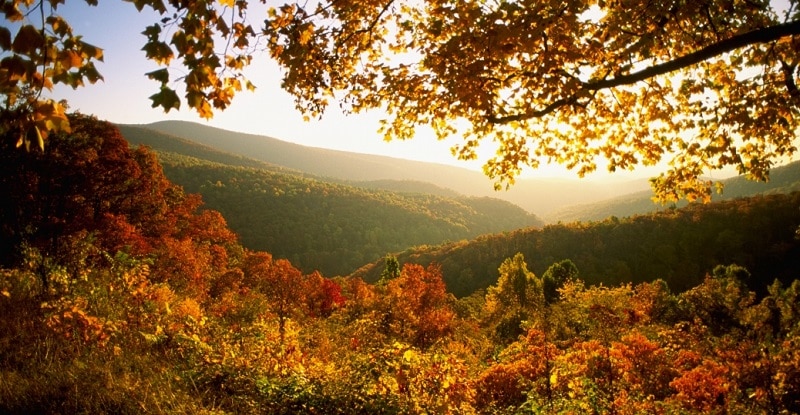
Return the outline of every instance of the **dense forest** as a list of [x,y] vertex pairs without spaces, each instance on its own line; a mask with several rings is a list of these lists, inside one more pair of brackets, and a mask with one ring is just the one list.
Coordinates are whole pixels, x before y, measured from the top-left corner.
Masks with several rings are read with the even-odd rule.
[[[202,198],[168,181],[153,151],[130,147],[113,125],[83,116],[71,116],[72,132],[51,135],[46,152],[16,150],[4,136],[0,153],[0,233],[0,413],[185,414],[356,414],[514,414],[518,413],[673,414],[779,414],[800,412],[800,281],[789,278],[790,256],[796,246],[798,195],[771,196],[671,211],[663,214],[482,237],[465,245],[495,269],[485,289],[459,298],[448,292],[443,276],[446,265],[413,263],[412,257],[385,257],[376,284],[354,276],[329,278],[318,272],[305,272],[273,254],[244,248],[221,214],[202,205]],[[673,264],[680,277],[696,270],[704,276],[666,281],[641,273],[638,263]],[[585,262],[586,246],[606,246],[596,256],[634,249],[633,256],[610,259],[613,271],[602,275],[602,264]],[[519,249],[493,264],[493,251],[515,244]],[[548,256],[530,251],[530,240],[553,246]],[[776,274],[757,276],[765,288],[757,293],[747,285],[757,278],[753,269]],[[693,257],[683,258],[691,250],[700,250],[709,261],[693,265]],[[737,244],[759,253],[748,259]],[[481,260],[462,256],[466,269]],[[435,248],[456,250],[463,244]]]
[[230,226],[240,237],[243,245],[251,249],[268,251],[279,257],[286,258],[306,272],[318,270],[328,275],[346,275],[363,265],[408,247],[474,238],[479,235],[506,231],[543,224],[537,217],[510,203],[498,199],[449,195],[442,189],[434,194],[419,193],[419,184],[396,182],[336,183],[219,151],[174,137],[168,137],[146,129],[125,126],[121,131],[130,142],[157,145],[166,177],[190,192],[201,194],[207,206],[222,213]]
[[439,243],[475,237],[479,235],[542,224],[536,217],[509,203],[497,199],[460,197],[448,198],[432,195],[371,190],[258,169],[234,168],[170,154],[162,154],[165,173],[172,181],[181,185],[188,191],[201,194],[208,207],[220,211],[248,248],[268,251],[277,256],[287,258],[306,272],[318,270],[330,275],[346,275],[362,265],[410,246]]
[[[759,196],[729,200],[708,204],[693,204],[686,207],[620,219],[615,217],[596,222],[549,225],[543,228],[522,229],[509,233],[482,236],[473,240],[435,246],[418,247],[396,254],[402,262],[439,263],[449,290],[459,296],[468,295],[476,290],[488,287],[496,278],[496,269],[503,260],[517,252],[523,252],[532,265],[533,271],[539,275],[551,264],[566,259],[572,260],[582,272],[585,280],[592,284],[635,283],[661,279],[667,282],[672,289],[683,291],[702,282],[704,275],[720,264],[736,263],[749,269],[753,275],[748,283],[751,288],[762,292],[774,277],[788,283],[800,273],[800,243],[795,232],[800,224],[800,193]],[[377,280],[383,264],[379,261],[359,270],[355,273],[369,281]]]

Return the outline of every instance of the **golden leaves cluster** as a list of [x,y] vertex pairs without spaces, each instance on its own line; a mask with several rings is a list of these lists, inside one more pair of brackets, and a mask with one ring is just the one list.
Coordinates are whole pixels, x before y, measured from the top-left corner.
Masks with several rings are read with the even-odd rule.
[[15,145],[29,148],[33,143],[44,149],[44,141],[50,132],[68,130],[69,126],[63,103],[42,97],[42,90],[52,90],[55,84],[64,84],[76,89],[87,83],[94,83],[102,79],[94,64],[103,59],[103,51],[83,41],[80,36],[74,34],[70,25],[54,11],[63,1],[55,0],[34,2],[30,0],[13,0],[4,3],[2,11],[8,26],[0,27],[0,95],[4,99],[0,104],[0,132],[9,132],[18,139]]
[[[130,0],[139,11],[148,6],[164,17],[144,30],[146,57],[164,67],[145,75],[159,83],[160,91],[150,97],[155,108],[178,109],[183,101],[205,118],[229,106],[237,91],[254,88],[242,73],[262,46],[285,69],[282,84],[307,118],[318,117],[334,102],[347,113],[379,110],[388,114],[379,128],[385,139],[411,139],[419,128],[431,128],[439,139],[458,135],[464,140],[452,149],[457,158],[473,159],[482,142],[493,141],[498,151],[485,165],[485,172],[501,186],[513,183],[524,167],[559,162],[583,176],[603,167],[609,171],[634,169],[638,166],[665,165],[666,171],[652,181],[661,199],[709,198],[711,183],[703,177],[712,170],[733,167],[754,179],[767,180],[769,168],[795,154],[799,112],[800,10],[795,0],[783,11],[769,0],[676,2],[513,0],[474,1],[436,0],[335,0],[262,3],[268,8],[262,24],[253,27],[247,14],[256,4],[243,0]],[[41,92],[60,82],[75,87],[102,79],[94,66],[103,51],[82,41],[56,12],[63,0],[8,0],[2,10],[10,28],[0,28],[0,91],[5,99],[4,129],[16,128],[21,143],[42,142],[48,131],[66,127],[63,104],[40,100]],[[169,66],[176,63],[184,70],[177,78]]]
[[411,139],[419,127],[432,128],[440,139],[460,134],[464,140],[452,150],[461,159],[475,158],[479,144],[489,140],[496,142],[497,154],[485,164],[485,172],[501,185],[512,183],[523,167],[558,162],[584,175],[602,167],[611,171],[666,164],[667,171],[652,181],[661,199],[708,198],[712,184],[702,177],[710,171],[731,166],[755,179],[765,180],[770,167],[794,154],[797,133],[800,20],[796,4],[780,14],[769,1],[743,2],[704,1],[691,3],[614,1],[502,1],[476,2],[447,0],[358,2],[347,0],[305,6],[302,1],[274,10],[268,29],[270,50],[286,71],[283,86],[297,98],[297,106],[311,116],[319,116],[331,100],[337,100],[346,111],[384,110],[388,115],[380,128],[386,139]]
[[[214,109],[225,109],[236,93],[246,88],[251,90],[255,87],[243,76],[242,71],[251,62],[256,32],[246,19],[247,2],[243,0],[193,1],[131,0],[139,12],[148,6],[164,17],[144,30],[146,40],[143,49],[147,58],[164,67],[145,75],[161,84],[159,92],[151,96],[152,104],[165,110],[178,109],[183,101],[205,118],[211,118]],[[103,60],[103,50],[84,41],[58,12],[65,0],[9,0],[3,4],[2,12],[9,27],[0,27],[0,89],[2,118],[0,132],[9,132],[18,137],[18,146],[36,144],[43,149],[45,140],[50,132],[68,130],[69,123],[65,115],[66,103],[43,98],[43,92],[52,90],[57,83],[77,88],[103,79],[94,64]],[[186,71],[178,79],[172,79],[169,67],[177,59]],[[184,99],[178,97],[176,81],[183,85]],[[85,0],[89,6],[97,5],[95,0]]]
[[247,20],[248,1],[229,0],[187,2],[172,0],[167,7],[161,0],[134,0],[134,4],[140,11],[147,5],[164,16],[162,20],[147,27],[143,33],[148,38],[143,48],[148,58],[165,67],[146,74],[149,78],[161,83],[160,91],[150,97],[153,107],[160,107],[167,111],[179,109],[182,101],[171,82],[169,66],[174,59],[180,60],[180,64],[187,72],[177,79],[185,90],[185,102],[203,118],[211,118],[215,109],[223,110],[229,106],[235,94],[243,89],[254,90],[254,85],[244,77],[243,70],[251,63],[256,33]]

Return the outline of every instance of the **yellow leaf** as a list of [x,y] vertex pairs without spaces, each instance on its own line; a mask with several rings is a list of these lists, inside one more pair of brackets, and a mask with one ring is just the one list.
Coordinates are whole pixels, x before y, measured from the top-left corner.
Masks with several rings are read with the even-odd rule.
[[235,0],[219,0],[219,2],[222,6],[229,7],[234,7]]
[[68,50],[64,50],[60,55],[60,61],[62,65],[66,69],[76,68],[80,67],[83,61],[80,55],[74,51]]
[[306,45],[311,39],[314,34],[314,30],[313,26],[309,25],[301,32],[299,39],[299,43],[302,45]]

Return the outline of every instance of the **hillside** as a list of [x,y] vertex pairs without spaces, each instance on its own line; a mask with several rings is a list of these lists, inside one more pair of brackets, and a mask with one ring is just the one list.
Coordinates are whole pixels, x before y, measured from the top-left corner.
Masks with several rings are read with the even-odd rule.
[[[800,224],[800,193],[761,196],[723,201],[705,205],[693,204],[686,207],[623,219],[608,219],[601,222],[550,225],[540,229],[526,229],[504,234],[483,236],[471,241],[408,250],[396,255],[401,263],[440,264],[449,290],[460,297],[479,289],[483,289],[496,282],[498,267],[503,260],[519,252],[525,255],[533,272],[540,276],[551,264],[570,258],[579,269],[581,278],[591,284],[614,284],[664,279],[673,290],[682,291],[698,284],[715,265],[735,263],[751,271],[753,278],[748,282],[753,289],[761,290],[776,277],[788,282],[800,274],[800,241],[794,233]],[[383,268],[383,263],[379,261],[359,269],[355,274],[369,281],[375,281]]]
[[505,231],[543,224],[536,217],[509,203],[497,199],[464,197],[448,198],[432,195],[372,190],[327,182],[278,171],[232,166],[160,151],[159,156],[167,178],[185,188],[187,192],[201,194],[207,206],[222,213],[231,228],[239,234],[243,245],[251,249],[270,252],[278,257],[288,258],[298,267],[308,272],[318,270],[327,275],[345,275],[362,265],[382,257],[388,253],[423,244],[435,244],[475,237],[481,234]]
[[[244,248],[218,212],[202,208],[202,198],[168,181],[155,153],[144,146],[131,147],[113,125],[88,116],[70,115],[71,132],[50,134],[46,152],[16,150],[14,133],[0,134],[0,276],[0,414],[431,414],[607,413],[732,414],[800,414],[800,331],[800,279],[787,284],[774,283],[757,295],[744,284],[764,283],[763,275],[796,275],[797,241],[790,236],[797,225],[799,194],[764,196],[589,226],[553,227],[478,238],[479,247],[465,242],[417,252],[453,252],[445,266],[394,263],[382,284],[368,284],[359,278],[305,273],[283,258]],[[471,222],[453,199],[372,191],[251,167],[235,167],[164,152],[168,167],[202,183],[209,172],[220,179],[204,184],[248,204],[259,192],[282,195],[274,201],[297,209],[370,198],[376,210],[358,213],[371,221],[376,213],[411,202],[416,208],[396,211],[403,223],[391,223],[393,233],[416,227],[415,216],[432,228],[437,219],[457,225]],[[739,266],[714,266],[712,274],[685,292],[672,292],[663,281],[615,285],[591,285],[597,274],[586,266],[590,246],[597,262],[623,276],[625,251],[634,272],[676,267],[687,276],[686,252],[677,252],[670,240],[710,261],[755,261],[753,279]],[[462,278],[493,266],[494,284],[483,294],[457,299],[447,292],[442,272],[463,269]],[[569,251],[582,271],[567,261],[534,276],[526,262],[539,266]],[[471,199],[462,201],[477,213],[497,208],[497,200]],[[294,223],[298,235],[311,244],[320,234]],[[349,244],[348,228],[336,237],[342,246]],[[514,252],[497,267],[494,261],[504,252]],[[521,210],[508,204],[499,217]]]
[[224,152],[238,155],[318,176],[353,182],[366,182],[382,180],[424,182],[469,196],[494,197],[509,201],[540,216],[566,206],[597,201],[620,195],[648,189],[646,180],[617,183],[609,183],[585,180],[539,179],[520,178],[510,190],[495,191],[490,180],[481,172],[445,165],[399,159],[395,158],[302,146],[273,138],[224,130],[189,122],[175,121],[164,121],[135,127],[156,131],[202,144]]
[[[582,221],[591,221],[602,220],[611,216],[624,217],[667,209],[672,205],[664,206],[651,200],[652,194],[648,191],[642,191],[594,203],[570,206],[550,214],[545,219],[548,223]],[[800,190],[800,162],[794,162],[784,166],[776,167],[770,171],[770,182],[757,182],[739,176],[723,180],[724,190],[722,194],[712,194],[712,201],[727,200],[761,194],[788,193]]]
[[290,171],[290,170],[270,163],[239,155],[226,152],[183,138],[151,129],[133,125],[117,125],[118,129],[129,143],[147,146],[157,151],[174,153],[209,161],[232,166],[257,168],[276,171]]

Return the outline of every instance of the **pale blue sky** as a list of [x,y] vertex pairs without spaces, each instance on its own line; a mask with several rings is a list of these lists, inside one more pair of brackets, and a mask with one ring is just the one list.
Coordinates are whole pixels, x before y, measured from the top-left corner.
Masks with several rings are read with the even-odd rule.
[[[159,68],[146,59],[142,48],[146,38],[141,33],[145,27],[160,19],[157,14],[148,10],[138,13],[133,4],[117,0],[100,1],[98,7],[88,7],[83,1],[71,1],[57,10],[72,24],[75,32],[84,35],[84,41],[104,49],[104,61],[96,65],[106,81],[74,90],[60,86],[53,92],[56,98],[67,98],[71,109],[117,123],[141,124],[170,119],[187,120],[225,129],[268,136],[305,145],[450,164],[480,170],[480,162],[468,163],[456,160],[450,153],[451,144],[436,141],[431,133],[423,131],[414,140],[385,142],[377,133],[379,114],[343,116],[334,105],[320,121],[304,122],[302,116],[295,108],[291,97],[280,88],[281,75],[278,66],[265,54],[257,55],[252,66],[247,71],[247,76],[257,87],[256,92],[242,91],[234,100],[232,105],[224,111],[217,111],[211,120],[204,120],[186,108],[165,114],[161,109],[151,107],[148,97],[158,91],[159,84],[146,78],[143,74]],[[174,78],[180,69],[176,66],[172,72]]]

